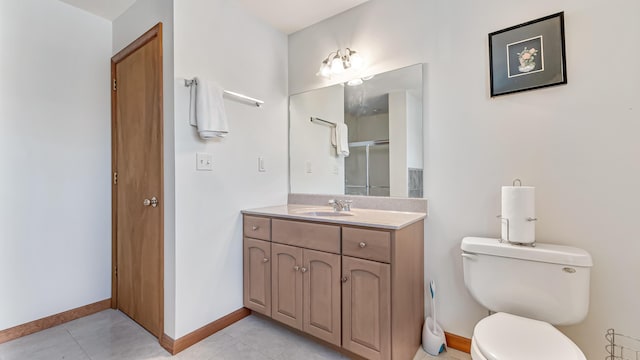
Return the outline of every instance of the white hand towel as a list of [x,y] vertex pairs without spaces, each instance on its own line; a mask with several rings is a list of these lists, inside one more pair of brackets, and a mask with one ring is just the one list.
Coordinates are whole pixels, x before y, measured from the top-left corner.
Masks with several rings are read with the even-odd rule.
[[348,128],[346,124],[342,123],[338,123],[336,126],[336,141],[337,145],[336,150],[338,156],[348,157],[350,153],[348,143]]
[[196,79],[197,85],[195,100],[195,114],[198,134],[203,139],[208,139],[216,137],[225,137],[229,132],[227,119],[223,99],[223,94],[224,90],[214,82],[205,80]]

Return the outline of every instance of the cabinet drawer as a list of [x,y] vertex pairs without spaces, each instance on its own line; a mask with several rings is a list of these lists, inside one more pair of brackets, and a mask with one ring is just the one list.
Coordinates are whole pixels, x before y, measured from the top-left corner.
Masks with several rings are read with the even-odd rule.
[[244,230],[244,236],[257,239],[267,240],[267,241],[271,240],[271,219],[262,217],[258,217],[245,215],[244,218],[244,222],[243,226]]
[[272,219],[272,226],[273,242],[275,242],[328,252],[340,254],[340,226],[339,226],[284,220],[278,219]]
[[366,259],[382,262],[390,263],[391,254],[390,248],[391,236],[390,232],[384,231],[363,229],[357,228],[343,227],[342,234],[343,238],[342,245],[342,254],[346,255]]

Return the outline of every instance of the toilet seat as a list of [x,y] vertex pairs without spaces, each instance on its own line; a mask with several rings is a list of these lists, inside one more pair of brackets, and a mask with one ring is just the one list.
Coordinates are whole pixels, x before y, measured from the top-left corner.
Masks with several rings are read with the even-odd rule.
[[542,359],[549,360],[587,360],[579,348],[568,338],[558,330],[546,322],[530,319],[505,313],[497,313],[480,321],[475,327],[472,344],[472,360],[538,360]]

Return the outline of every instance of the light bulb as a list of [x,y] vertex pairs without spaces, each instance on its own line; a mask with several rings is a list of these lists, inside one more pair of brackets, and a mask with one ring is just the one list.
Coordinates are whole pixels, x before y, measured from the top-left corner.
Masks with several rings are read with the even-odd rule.
[[322,76],[327,78],[331,76],[331,69],[329,65],[325,65],[321,73]]
[[331,72],[335,74],[339,74],[345,71],[341,57],[340,57],[338,53],[333,59],[331,63]]
[[347,83],[348,86],[357,86],[363,84],[363,80],[360,78],[354,78],[356,79],[349,80]]
[[355,51],[351,51],[350,58],[351,66],[355,69],[360,69],[364,64],[364,60],[360,54],[359,54]]
[[326,61],[323,61],[320,67],[318,74],[323,77],[327,78],[330,77],[331,73],[331,68],[328,63],[328,60],[324,60]]

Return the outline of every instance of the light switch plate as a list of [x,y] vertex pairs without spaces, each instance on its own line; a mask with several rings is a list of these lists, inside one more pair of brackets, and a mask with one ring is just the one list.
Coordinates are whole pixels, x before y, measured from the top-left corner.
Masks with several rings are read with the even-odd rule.
[[314,172],[312,170],[312,165],[311,161],[306,161],[305,164],[305,169],[306,173],[310,173]]
[[196,156],[196,170],[201,171],[212,171],[213,167],[213,155],[209,153],[197,153]]
[[265,163],[264,157],[258,157],[258,171],[261,172],[266,172]]

